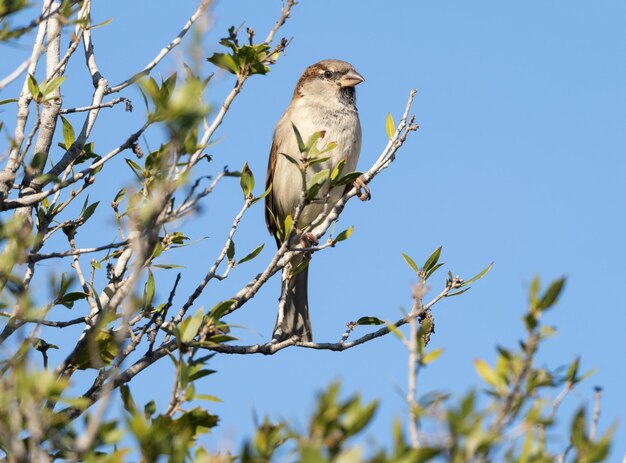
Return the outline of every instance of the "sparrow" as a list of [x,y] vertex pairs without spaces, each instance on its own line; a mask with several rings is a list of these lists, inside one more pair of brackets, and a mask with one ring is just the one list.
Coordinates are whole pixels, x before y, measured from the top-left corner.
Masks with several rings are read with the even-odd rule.
[[[344,61],[330,59],[321,61],[308,67],[300,77],[289,105],[275,128],[269,158],[266,185],[270,192],[265,199],[265,219],[270,234],[274,236],[279,247],[283,244],[279,234],[288,215],[294,216],[302,191],[302,171],[293,161],[301,162],[300,153],[294,127],[296,127],[304,141],[318,131],[324,136],[317,141],[317,149],[322,150],[331,142],[336,143],[335,148],[321,155],[329,159],[308,168],[306,174],[307,184],[316,173],[326,169],[332,170],[342,159],[345,163],[342,173],[355,171],[361,148],[361,128],[356,105],[355,87],[365,80],[351,64]],[[287,280],[286,300],[283,311],[279,310],[273,334],[273,341],[279,342],[296,336],[299,341],[312,341],[312,334],[308,302],[308,264],[303,269]],[[306,205],[300,215],[297,226],[300,231],[308,226],[321,214],[331,209],[344,193],[345,187],[335,187],[329,190],[328,181],[317,196],[326,201],[314,201]],[[292,269],[308,256],[299,253],[290,263]],[[289,271],[286,265],[282,272]]]

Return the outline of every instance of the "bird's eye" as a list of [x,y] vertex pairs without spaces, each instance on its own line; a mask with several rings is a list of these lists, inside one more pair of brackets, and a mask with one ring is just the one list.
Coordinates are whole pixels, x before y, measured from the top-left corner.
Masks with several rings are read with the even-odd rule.
[[328,70],[323,73],[325,74],[323,74],[326,79],[329,79],[333,77],[333,75],[332,71]]

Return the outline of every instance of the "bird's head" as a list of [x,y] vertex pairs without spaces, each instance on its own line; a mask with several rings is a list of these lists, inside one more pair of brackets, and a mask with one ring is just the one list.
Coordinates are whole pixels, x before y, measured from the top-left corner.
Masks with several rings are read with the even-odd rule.
[[355,86],[364,81],[364,79],[354,68],[350,63],[343,61],[330,59],[321,61],[308,67],[301,76],[296,87],[294,94],[294,98],[311,97],[323,99],[326,98],[337,98],[347,103],[355,104]]

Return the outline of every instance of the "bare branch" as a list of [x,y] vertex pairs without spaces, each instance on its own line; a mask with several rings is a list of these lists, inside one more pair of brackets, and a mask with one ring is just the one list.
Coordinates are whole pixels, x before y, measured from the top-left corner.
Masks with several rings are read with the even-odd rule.
[[281,15],[275,25],[270,31],[266,39],[265,38],[265,43],[268,44],[272,42],[276,33],[285,23],[289,16],[291,12],[292,7],[297,4],[297,0],[287,0],[287,4],[281,8]]
[[[349,342],[326,343],[304,342],[299,342],[295,337],[278,343],[272,343],[243,346],[229,345],[218,345],[204,348],[208,350],[229,354],[255,354],[259,353],[267,355],[273,354],[289,346],[296,346],[310,349],[335,351],[340,352],[357,346],[383,336],[387,335],[392,331],[386,326],[373,332],[369,333]],[[457,277],[450,284],[428,303],[424,305],[419,309],[410,313],[393,324],[396,328],[400,327],[410,322],[410,320],[417,318],[425,313],[443,298],[447,297],[451,290],[461,288],[463,280]]]
[[25,60],[19,65],[7,76],[0,81],[0,91],[20,76],[23,71],[30,65],[32,58],[30,57]]
[[[249,76],[246,74],[241,74],[237,76],[237,81],[234,87],[226,97],[211,124],[206,129],[198,145],[200,147],[192,156],[189,163],[190,167],[194,166],[198,161],[201,155],[214,133],[221,124],[226,114],[232,103],[243,87],[245,82]],[[288,0],[287,5],[282,9],[281,16],[274,27],[269,33],[265,43],[270,43],[273,39],[275,34],[278,30],[286,21],[290,13],[292,6],[296,4],[296,0]],[[277,45],[272,53],[268,53],[268,62],[273,54],[282,50],[287,46],[287,42],[283,40],[280,44]]]
[[202,15],[208,8],[211,4],[213,0],[202,0],[199,6],[183,27],[179,33],[167,46],[162,49],[152,61],[141,70],[123,82],[110,88],[105,92],[108,94],[119,92],[133,83],[142,77],[149,74],[152,69],[173,49],[180,44],[183,38],[191,27]]
[[114,106],[120,103],[130,101],[126,98],[123,97],[119,97],[106,103],[103,103],[97,106],[90,106],[62,109],[60,110],[60,114],[66,114],[80,112],[90,111],[96,109],[109,108]]
[[236,216],[232,224],[225,243],[220,253],[203,279],[190,296],[187,301],[180,310],[175,320],[175,323],[180,322],[189,308],[193,305],[194,301],[198,298],[206,286],[212,279],[216,277],[217,271],[220,265],[226,257],[231,244],[240,222],[244,214],[250,207],[252,203],[252,199],[246,199],[240,211]]
[[[28,89],[28,76],[24,81],[18,102],[17,120],[12,145],[7,163],[0,173],[0,204],[4,201],[15,180],[15,175],[21,164],[19,155],[24,138],[24,132],[29,113],[29,105],[32,99],[32,95]],[[46,30],[46,22],[39,22],[37,34],[34,41],[29,64],[27,74],[34,75],[41,54],[43,50],[42,46]],[[43,3],[43,11],[42,16],[47,15],[52,5],[52,0],[45,0]]]
[[68,326],[85,323],[91,323],[91,317],[80,317],[65,321],[55,321],[47,320],[37,317],[24,317],[19,315],[13,316],[9,313],[5,312],[0,312],[0,317],[10,318],[13,317],[18,320],[25,323],[33,323],[45,326],[59,328],[64,328]]
[[[130,135],[127,140],[96,162],[92,163],[89,167],[77,173],[69,179],[57,183],[49,189],[17,199],[4,201],[0,206],[2,210],[13,209],[19,207],[33,205],[47,197],[59,191],[67,186],[76,182],[86,177],[94,172],[119,153],[134,146],[141,135],[149,126],[152,122],[146,122],[138,131]],[[49,173],[52,174],[52,169]]]
[[36,262],[47,259],[68,257],[71,256],[79,256],[83,254],[98,252],[105,250],[116,249],[127,245],[130,241],[126,240],[125,241],[113,243],[96,247],[88,248],[76,248],[61,252],[57,252],[42,254],[30,254],[27,258],[28,262]]
[[592,442],[596,438],[601,409],[602,388],[597,386],[594,389],[594,400],[593,413],[590,430],[589,437]]
[[[419,323],[418,316],[413,316],[409,318],[409,339],[404,343],[408,350],[408,387],[406,396],[409,414],[408,425],[411,442],[411,446],[416,450],[420,445],[420,440],[418,426],[418,417],[415,412],[417,405],[416,400],[417,382],[417,378],[421,365],[421,356],[418,350]],[[411,311],[409,315],[424,314],[427,312],[423,308],[423,297],[425,289],[425,280],[420,276],[413,295],[413,302]]]

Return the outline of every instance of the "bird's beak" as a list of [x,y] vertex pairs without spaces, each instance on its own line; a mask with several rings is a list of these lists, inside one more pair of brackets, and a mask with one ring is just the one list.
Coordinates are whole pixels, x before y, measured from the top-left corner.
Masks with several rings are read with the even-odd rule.
[[357,71],[351,70],[339,79],[339,83],[341,87],[354,87],[361,83],[365,80]]

